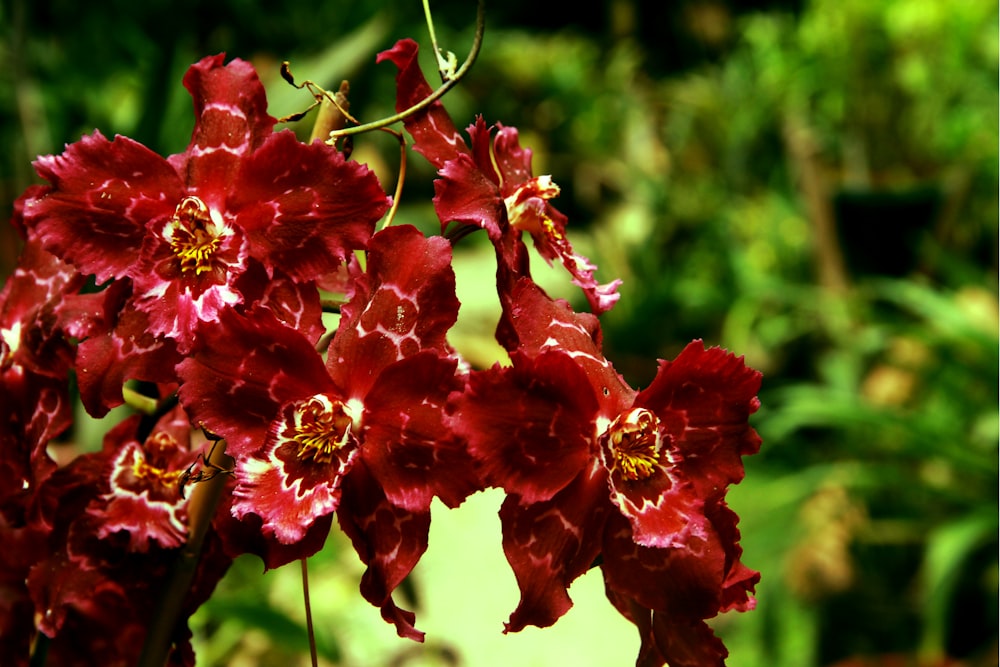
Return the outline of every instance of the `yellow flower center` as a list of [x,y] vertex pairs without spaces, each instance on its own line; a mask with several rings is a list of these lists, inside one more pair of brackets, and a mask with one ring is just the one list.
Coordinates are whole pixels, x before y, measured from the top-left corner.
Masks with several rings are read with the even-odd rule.
[[205,203],[197,197],[189,196],[181,200],[176,209],[174,215],[167,224],[164,235],[180,264],[182,272],[200,274],[211,270],[211,260],[221,243],[219,232]]
[[143,456],[137,455],[133,464],[132,473],[137,480],[148,481],[166,487],[172,486],[177,484],[180,477],[184,474],[183,470],[170,471],[159,468],[148,463]]
[[545,202],[560,195],[560,187],[552,181],[551,176],[544,175],[533,178],[519,186],[514,193],[504,199],[510,224],[517,229],[533,234],[538,234],[558,240],[562,238],[550,216],[545,211]]
[[613,454],[613,467],[620,471],[624,478],[631,481],[647,479],[653,474],[660,460],[662,442],[658,429],[659,419],[651,412],[643,408],[636,408],[620,415],[608,429],[610,443]]
[[341,402],[332,400],[324,395],[317,395],[306,400],[295,408],[292,440],[299,445],[298,458],[319,463],[330,463],[336,456],[338,450],[346,444],[353,426],[353,412]]

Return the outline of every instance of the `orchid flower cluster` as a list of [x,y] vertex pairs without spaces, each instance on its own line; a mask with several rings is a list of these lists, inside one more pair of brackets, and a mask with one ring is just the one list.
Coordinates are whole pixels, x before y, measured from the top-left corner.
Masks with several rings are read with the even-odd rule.
[[[551,625],[572,606],[567,587],[590,568],[601,568],[609,601],[640,631],[640,665],[702,666],[723,664],[727,651],[705,621],[726,610],[750,610],[759,574],[742,565],[736,514],[725,503],[726,488],[744,477],[742,460],[761,444],[747,418],[757,409],[760,375],[731,353],[693,341],[672,361],[660,361],[655,379],[642,392],[630,387],[603,355],[599,315],[615,305],[619,280],[599,285],[593,264],[571,248],[566,218],[551,205],[559,190],[550,177],[532,175],[530,150],[520,147],[516,129],[476,119],[463,135],[437,100],[403,121],[415,149],[437,169],[434,203],[442,234],[431,236],[407,225],[379,225],[392,203],[374,173],[329,141],[303,142],[268,114],[264,88],[251,64],[217,55],[194,63],[183,80],[194,101],[195,127],[186,151],[164,158],[125,136],[108,139],[97,131],[34,164],[45,184],[30,187],[15,204],[13,222],[25,242],[18,267],[0,292],[0,652],[11,665],[26,665],[44,649],[49,665],[133,665],[145,653],[171,594],[176,618],[162,639],[169,665],[194,665],[187,619],[210,595],[236,555],[254,553],[273,569],[320,551],[335,519],[367,567],[359,591],[403,637],[422,641],[413,612],[398,606],[393,594],[427,549],[433,497],[452,508],[485,487],[503,488],[502,542],[522,596],[504,632]],[[483,229],[496,250],[496,285],[502,313],[495,334],[510,360],[484,369],[472,368],[447,341],[459,310],[451,258],[454,242]],[[100,449],[57,464],[49,444],[72,436],[75,397],[97,418],[123,403],[147,405],[108,430]],[[417,64],[417,43],[404,39],[378,57],[397,67],[397,109],[408,109],[432,92]],[[551,298],[530,276],[527,237],[544,261],[561,263],[588,300],[591,312],[575,312],[566,301]]]

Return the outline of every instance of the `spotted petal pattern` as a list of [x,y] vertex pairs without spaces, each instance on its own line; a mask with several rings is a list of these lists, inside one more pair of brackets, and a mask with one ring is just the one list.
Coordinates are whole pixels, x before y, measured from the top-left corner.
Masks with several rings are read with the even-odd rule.
[[413,226],[389,227],[374,236],[368,248],[367,270],[362,274],[355,264],[352,299],[342,309],[341,322],[328,356],[328,367],[331,375],[341,387],[351,387],[351,398],[358,398],[369,391],[379,373],[389,365],[422,351],[432,351],[443,357],[453,356],[445,334],[457,319],[459,303],[455,294],[455,279],[451,264],[451,246],[441,237],[427,238]]

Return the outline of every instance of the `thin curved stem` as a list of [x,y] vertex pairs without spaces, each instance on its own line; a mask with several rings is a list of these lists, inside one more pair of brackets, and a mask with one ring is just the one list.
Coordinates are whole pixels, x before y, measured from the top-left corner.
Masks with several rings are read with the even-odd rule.
[[470,52],[460,68],[438,88],[427,97],[407,109],[392,116],[368,123],[331,132],[329,141],[382,128],[403,120],[429,106],[438,100],[460,81],[472,67],[480,51],[485,28],[485,0],[478,0],[475,36]]
[[312,667],[318,667],[318,658],[312,617],[308,576],[307,558],[300,558],[306,622],[311,661]]
[[386,129],[397,137],[400,144],[400,160],[396,186],[393,197],[393,202],[380,228],[384,229],[392,223],[399,205],[406,174],[407,157],[406,152],[406,144],[404,136],[400,133]]
[[455,55],[449,51],[447,58],[443,55],[437,41],[432,17],[429,4],[429,0],[423,0],[423,7],[433,50],[436,58],[439,72],[442,82],[445,82],[454,76],[457,61]]

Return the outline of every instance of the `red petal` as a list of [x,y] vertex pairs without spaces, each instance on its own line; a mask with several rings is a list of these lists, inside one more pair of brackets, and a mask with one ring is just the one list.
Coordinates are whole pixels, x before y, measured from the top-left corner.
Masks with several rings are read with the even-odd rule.
[[186,413],[178,406],[160,419],[151,434],[142,445],[135,439],[141,423],[137,416],[127,419],[111,430],[105,438],[103,449],[108,456],[107,492],[89,504],[87,513],[100,519],[96,535],[103,539],[123,531],[128,534],[127,551],[147,553],[153,543],[165,548],[178,547],[186,541],[188,529],[187,500],[181,498],[179,476],[197,457],[190,449],[190,425]]
[[573,605],[566,591],[574,579],[589,570],[600,550],[600,536],[609,507],[606,501],[607,480],[600,467],[594,466],[580,474],[567,486],[549,501],[526,505],[515,495],[508,496],[500,510],[504,551],[517,579],[521,593],[519,605],[505,625],[505,632],[518,632],[528,625],[543,627],[551,625]]
[[237,483],[233,493],[233,513],[238,519],[252,512],[263,519],[262,528],[266,537],[274,536],[281,544],[296,544],[305,538],[311,525],[319,518],[332,514],[337,508],[340,501],[342,480],[352,467],[358,453],[358,442],[353,438],[336,452],[336,456],[329,463],[298,459],[299,444],[283,437],[283,429],[291,419],[295,404],[288,404],[275,421],[266,440],[258,451],[237,459],[236,474]]
[[294,544],[285,544],[278,541],[273,536],[266,536],[263,527],[263,520],[255,514],[249,514],[237,520],[232,513],[232,494],[224,493],[221,504],[213,520],[213,525],[222,541],[225,552],[233,557],[246,553],[257,555],[263,562],[266,570],[277,568],[297,560],[310,557],[323,548],[334,518],[332,514],[317,518],[306,530],[303,538]]
[[704,621],[676,617],[653,611],[653,633],[658,649],[671,667],[724,667],[728,651],[721,641]]
[[98,508],[88,510],[103,520],[96,535],[102,539],[122,530],[129,534],[129,551],[146,553],[151,541],[165,547],[176,547],[185,543],[187,535],[187,503],[175,496],[156,497],[161,489],[138,483],[132,472],[145,460],[145,454],[137,441],[125,444],[112,461],[111,491]]
[[10,517],[23,514],[36,496],[38,487],[54,470],[56,465],[46,452],[48,442],[72,424],[72,404],[68,396],[66,378],[58,379],[33,373],[17,366],[5,370],[0,370],[0,512]]
[[25,204],[42,197],[49,191],[50,187],[38,184],[28,186],[14,202],[13,207],[13,213],[10,219],[11,224],[22,239],[28,239],[28,231],[25,226],[24,215]]
[[755,453],[760,447],[760,438],[748,423],[749,416],[760,406],[756,394],[760,386],[761,374],[745,365],[743,359],[718,348],[705,349],[701,341],[694,341],[687,346],[674,361],[661,361],[659,370],[651,385],[636,397],[636,406],[646,407],[659,417],[664,433],[672,437],[672,445],[681,457],[679,467],[684,478],[694,485],[698,496],[702,498],[712,498],[724,493],[727,486],[738,482],[745,476],[741,457]]
[[64,377],[73,363],[73,351],[64,328],[70,325],[59,318],[61,307],[65,299],[76,294],[83,284],[84,278],[69,265],[44,250],[38,240],[30,240],[25,245],[18,260],[17,268],[0,289],[0,370],[16,364],[36,372],[58,378]]
[[714,617],[720,610],[726,563],[726,552],[717,534],[709,529],[705,538],[692,537],[683,548],[667,548],[645,547],[636,543],[630,524],[622,515],[612,513],[608,520],[603,551],[603,569],[607,586],[634,600],[643,607],[681,617],[700,619]]
[[368,566],[361,583],[361,592],[366,599],[381,610],[382,616],[386,621],[394,624],[399,636],[423,642],[424,633],[414,627],[415,616],[412,612],[398,608],[392,597],[393,592],[413,569],[427,548],[431,512],[409,512],[393,505],[386,498],[363,462],[359,461],[345,480],[343,487],[343,500],[337,513],[341,528],[350,538],[362,562]]
[[370,389],[379,373],[389,365],[424,350],[434,351],[445,357],[452,352],[446,341],[446,333],[457,318],[459,304],[455,294],[454,274],[450,264],[451,252],[449,243],[441,237],[427,238],[413,226],[389,227],[373,236],[369,246],[367,271],[356,279],[354,296],[342,310],[341,321],[328,353],[328,365],[331,375],[345,390],[349,388],[349,398],[361,399]]
[[520,147],[517,128],[507,127],[497,123],[498,130],[494,142],[494,149],[495,159],[503,181],[504,196],[508,196],[521,184],[531,179],[533,175],[531,165],[532,153],[530,149]]
[[[431,164],[440,169],[445,162],[453,158],[459,153],[467,153],[468,149],[441,102],[437,101],[419,113],[413,114],[404,121],[405,128],[414,140],[414,149],[422,154]],[[402,111],[425,99],[433,92],[420,70],[417,55],[419,46],[409,38],[400,40],[390,49],[377,55],[377,64],[389,59],[398,69],[396,111]]]
[[673,470],[660,469],[647,480],[626,480],[616,473],[612,475],[611,499],[620,512],[631,521],[635,540],[638,544],[649,547],[685,547],[692,537],[703,538],[706,532],[706,520],[703,513],[703,501],[695,495],[693,487],[677,476]]
[[603,355],[601,348],[601,331],[599,321],[594,315],[574,312],[567,302],[550,298],[534,283],[528,279],[520,279],[513,292],[511,314],[520,349],[529,354],[535,354],[548,349],[564,350],[571,355],[587,376],[591,389],[601,403],[602,414],[610,420],[631,406],[635,393]]
[[244,295],[244,307],[258,306],[270,310],[283,324],[302,333],[310,343],[315,345],[326,331],[322,318],[322,309],[320,294],[315,285],[294,282],[279,269],[274,269],[272,278],[268,278],[262,264],[252,260],[247,263],[246,271],[240,276],[236,286],[237,290]]
[[320,142],[308,145],[300,142],[290,130],[271,135],[245,162],[237,178],[240,185],[232,190],[226,206],[249,236],[251,245],[250,254],[262,262],[270,272],[276,266],[297,281],[311,281],[334,271],[352,251],[363,248],[374,231],[374,226],[388,208],[388,200],[373,172],[363,165],[346,161],[341,152]]
[[[566,235],[567,218],[547,201],[550,196],[533,196],[531,185],[539,180],[533,177],[531,165],[532,151],[520,147],[516,128],[499,125],[488,167],[482,167],[488,174],[493,172],[492,163],[494,159],[501,175],[502,195],[505,199],[516,195],[529,199],[537,211],[537,215],[546,218],[550,226],[536,225],[528,228],[538,253],[550,264],[558,258],[572,277],[572,282],[582,289],[593,312],[599,314],[610,310],[619,299],[617,289],[622,280],[615,280],[606,284],[598,284],[594,276],[597,267],[585,257],[574,252],[572,245]],[[485,128],[480,123],[468,130],[478,157],[478,139],[486,135]],[[516,225],[515,219],[511,219],[511,224]]]
[[0,554],[0,587],[4,591],[0,598],[0,653],[15,666],[22,667],[29,665],[29,659],[36,630],[35,621],[35,610],[26,582],[30,568],[33,564],[46,558],[48,550],[42,532],[33,525],[13,525],[4,513],[0,512],[0,541],[5,545]]
[[[503,167],[510,167],[509,156],[497,156],[494,150],[492,133],[494,126],[487,126],[482,116],[477,116],[475,122],[466,128],[470,138],[473,161],[482,175],[497,187],[501,197],[505,196],[508,187],[513,188],[520,180],[512,184],[504,181],[508,175],[516,179],[522,176],[516,172],[516,167],[510,175],[503,171]],[[527,151],[527,164],[520,165],[528,168],[530,178],[530,151]],[[502,165],[497,163],[498,157],[505,161]]]
[[443,165],[434,184],[436,195],[434,199],[435,211],[442,224],[442,229],[452,222],[470,224],[486,230],[492,242],[497,243],[502,235],[502,229],[506,227],[506,212],[504,203],[498,186],[485,175],[477,166],[470,155],[460,154]]
[[182,403],[191,415],[193,423],[203,424],[212,432],[227,438],[230,454],[237,458],[257,450],[264,441],[267,431],[279,408],[288,402],[335,390],[320,355],[300,333],[279,323],[269,311],[257,310],[246,316],[224,310],[217,325],[205,328],[200,339],[201,347],[176,368],[183,383],[179,392]]
[[267,105],[265,91],[252,65],[245,61],[236,59],[224,66],[224,53],[204,58],[190,67],[183,80],[194,101],[195,125],[191,141],[185,153],[169,158],[189,187],[189,194],[197,195],[211,208],[225,210],[225,196],[236,187],[237,173],[243,159],[259,147],[272,132],[276,120],[266,113]]
[[424,352],[388,367],[379,377],[371,392],[365,398],[362,456],[391,503],[411,511],[425,511],[429,509],[432,496],[438,496],[450,507],[458,506],[467,496],[481,488],[473,460],[466,450],[463,443],[445,424],[444,409],[449,393],[462,388],[462,383],[455,375],[456,361],[443,359],[431,352]]
[[82,274],[95,274],[98,283],[132,272],[149,225],[172,214],[183,193],[183,186],[176,172],[163,158],[133,140],[119,136],[110,142],[97,131],[67,148],[63,155],[40,157],[35,164],[37,173],[53,185],[41,195],[24,203],[24,224],[42,240],[47,250],[76,266]]
[[76,367],[82,402],[90,415],[97,417],[104,416],[110,409],[123,403],[122,386],[130,379],[161,383],[176,381],[174,366],[181,360],[173,342],[149,334],[148,316],[131,305],[129,280],[115,282],[103,294],[104,298],[102,318],[98,324],[91,328],[90,335],[79,344]]
[[599,284],[593,276],[598,267],[585,257],[576,253],[565,233],[565,218],[550,205],[545,204],[546,216],[556,224],[556,233],[531,233],[534,244],[540,255],[551,265],[553,260],[558,259],[572,276],[572,282],[582,289],[593,313],[599,315],[611,309],[621,297],[617,290],[622,282],[619,278],[604,284]]
[[721,611],[735,610],[740,611],[747,611],[755,608],[756,601],[751,595],[761,577],[760,573],[750,569],[741,563],[742,549],[739,544],[740,532],[737,527],[738,515],[723,502],[711,503],[706,507],[706,514],[719,536],[726,554],[726,577],[724,584]]
[[180,472],[194,462],[195,457],[190,448],[191,427],[182,408],[178,405],[159,420],[148,438],[141,444],[135,439],[141,426],[139,415],[134,415],[120,422],[105,435],[102,453],[108,459],[100,482],[104,493],[91,501],[87,508],[87,515],[97,520],[95,535],[102,540],[113,540],[117,532],[128,536],[118,541],[131,553],[151,553],[150,547],[155,544],[166,548],[181,546],[187,539],[188,520],[187,503],[181,496],[178,480]]
[[661,667],[665,664],[665,660],[656,645],[652,630],[653,614],[649,609],[644,608],[632,599],[606,586],[605,591],[610,602],[624,617],[636,626],[641,642],[636,662],[636,667]]
[[220,312],[243,302],[243,296],[235,289],[234,284],[247,266],[247,240],[242,229],[227,226],[218,248],[212,255],[209,270],[194,273],[181,270],[177,255],[161,233],[167,224],[147,236],[134,272],[134,306],[148,314],[150,333],[175,340],[182,354],[190,351],[203,324],[217,322]]
[[495,367],[487,371],[472,373],[467,391],[455,400],[454,429],[468,441],[469,449],[481,464],[485,481],[519,495],[526,504],[547,500],[567,485],[583,470],[589,466],[595,454],[592,450],[597,404],[582,372],[573,359],[563,352],[547,351],[534,358],[515,354],[513,368]]

